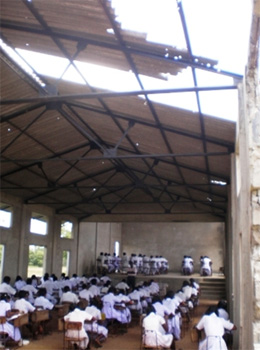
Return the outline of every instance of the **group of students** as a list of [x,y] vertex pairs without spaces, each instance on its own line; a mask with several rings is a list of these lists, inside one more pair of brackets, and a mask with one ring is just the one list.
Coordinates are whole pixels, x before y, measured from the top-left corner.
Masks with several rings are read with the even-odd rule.
[[[211,276],[212,274],[212,260],[207,256],[201,256],[200,259],[200,275],[203,276]],[[183,275],[190,275],[194,273],[194,261],[192,257],[187,255],[185,255],[183,256],[182,265],[182,271]]]
[[167,273],[169,269],[169,265],[168,261],[165,257],[157,255],[155,256],[151,255],[147,256],[143,254],[138,254],[132,253],[129,257],[126,252],[123,252],[122,257],[116,256],[116,254],[110,255],[112,254],[106,253],[100,252],[100,253],[97,259],[97,269],[99,273],[105,272],[112,273],[120,272],[123,273],[133,272],[135,274],[154,275],[158,274]]
[[[64,317],[64,321],[81,322],[81,328],[79,334],[85,340],[73,342],[74,348],[83,349],[89,348],[90,334],[95,334],[94,340],[97,347],[101,346],[106,340],[111,329],[111,323],[114,326],[127,325],[131,322],[133,310],[140,315],[142,331],[142,341],[145,346],[158,346],[175,349],[175,342],[181,338],[181,329],[184,317],[190,321],[190,312],[199,304],[200,286],[193,278],[184,281],[180,289],[176,291],[168,290],[165,295],[161,295],[159,284],[152,279],[130,286],[125,279],[115,283],[105,272],[100,276],[94,273],[88,277],[84,275],[80,277],[75,274],[70,278],[62,274],[58,280],[54,275],[45,274],[33,287],[36,291],[32,291],[33,299],[29,302],[29,294],[34,278],[24,281],[19,276],[12,287],[10,277],[5,276],[3,282],[0,286],[0,316],[7,316],[11,309],[17,309],[22,313],[31,313],[38,307],[45,309],[52,310],[56,304],[70,303],[70,310]],[[196,325],[198,331],[205,329],[206,339],[200,342],[199,350],[217,349],[226,349],[226,342],[222,336],[226,335],[227,340],[235,327],[229,320],[226,303],[222,302],[216,307],[211,307]],[[22,339],[20,330],[7,321],[5,326],[8,333],[20,345],[25,345],[29,342]],[[75,336],[75,330],[67,330],[67,336]],[[217,347],[216,343],[223,347]]]

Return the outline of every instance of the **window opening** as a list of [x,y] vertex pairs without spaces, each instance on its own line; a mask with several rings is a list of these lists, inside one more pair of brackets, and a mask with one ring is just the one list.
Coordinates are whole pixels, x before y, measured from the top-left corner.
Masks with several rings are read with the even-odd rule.
[[114,250],[114,251],[117,257],[118,255],[119,257],[120,245],[119,241],[115,241]]
[[69,269],[70,255],[70,251],[64,250],[63,249],[62,258],[62,273],[65,273],[66,276],[70,275],[69,274]]
[[43,246],[33,245],[29,245],[29,252],[28,263],[27,276],[30,277],[35,274],[38,278],[44,275],[46,258],[46,248]]
[[62,220],[61,225],[60,237],[62,238],[66,238],[71,239],[73,238],[73,223],[69,221]]
[[11,206],[8,204],[4,203],[0,203],[0,226],[7,228],[10,228],[12,224],[12,206]]
[[47,234],[48,222],[48,218],[45,216],[41,214],[37,213],[32,213],[32,216],[30,222],[30,232],[36,234],[45,235]]

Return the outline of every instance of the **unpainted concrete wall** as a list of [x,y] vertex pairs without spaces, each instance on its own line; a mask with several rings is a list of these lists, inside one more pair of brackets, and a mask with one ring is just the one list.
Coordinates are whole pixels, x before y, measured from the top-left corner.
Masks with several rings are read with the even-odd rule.
[[121,223],[103,223],[81,222],[79,228],[79,245],[78,249],[79,263],[78,270],[80,274],[89,274],[96,270],[96,259],[100,252],[109,253],[112,255],[114,251],[115,242],[118,241],[121,248]]
[[194,264],[195,272],[199,272],[199,261],[201,255],[207,255],[213,260],[213,271],[218,273],[220,268],[224,266],[224,255],[225,235],[223,223],[122,223],[122,247],[130,256],[132,253],[149,255],[161,255],[168,259],[171,271],[175,272],[179,272],[181,268],[181,263],[184,255],[191,255],[194,260]]
[[[76,273],[78,260],[77,250],[78,242],[78,225],[76,220],[70,216],[65,217],[55,215],[53,210],[46,206],[38,205],[36,206],[23,204],[19,198],[1,193],[1,202],[9,204],[13,207],[13,218],[11,228],[0,228],[0,242],[4,247],[4,261],[2,275],[10,275],[12,284],[17,275],[21,275],[25,279],[27,276],[28,257],[29,251],[29,245],[38,245],[46,247],[46,261],[45,272],[54,273],[59,277],[62,269],[62,250],[68,250],[70,254],[69,274]],[[46,236],[30,233],[30,221],[32,212],[39,213],[48,217],[48,232]],[[74,230],[73,239],[65,239],[60,237],[61,220],[68,220],[73,222]]]

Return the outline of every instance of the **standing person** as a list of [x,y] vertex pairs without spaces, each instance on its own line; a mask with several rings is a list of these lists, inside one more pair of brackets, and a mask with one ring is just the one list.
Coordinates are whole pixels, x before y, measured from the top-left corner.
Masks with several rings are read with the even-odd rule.
[[210,306],[204,315],[196,326],[195,326],[198,331],[204,330],[206,338],[199,343],[199,350],[228,350],[225,340],[223,338],[224,332],[225,334],[225,329],[229,330],[233,330],[237,329],[235,325],[229,321],[222,318],[218,316],[218,308],[215,306]]
[[121,271],[125,273],[126,273],[129,266],[129,260],[127,255],[126,252],[123,252],[122,258],[121,261]]
[[212,260],[207,256],[201,256],[200,261],[201,266],[200,269],[200,275],[203,276],[211,276],[212,274]]
[[144,318],[142,322],[143,331],[142,340],[143,344],[147,346],[160,346],[164,348],[168,348],[175,349],[175,343],[174,338],[172,334],[167,334],[168,330],[167,323],[163,317],[155,313],[155,310],[153,306],[149,306],[147,310],[147,314]]

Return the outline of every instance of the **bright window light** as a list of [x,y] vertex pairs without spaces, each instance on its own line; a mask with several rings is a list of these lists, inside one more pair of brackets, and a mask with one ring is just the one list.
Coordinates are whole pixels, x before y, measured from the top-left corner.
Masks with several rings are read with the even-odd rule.
[[1,203],[0,216],[0,225],[1,227],[10,228],[12,223],[12,209],[11,211],[10,206],[6,205],[8,207],[4,209],[5,205]]
[[47,233],[48,224],[47,217],[37,213],[32,213],[32,216],[30,222],[30,232],[36,234],[42,235],[46,235]]
[[73,238],[73,223],[69,221],[62,220],[61,222],[61,226],[60,237],[64,238],[68,238],[69,239]]

